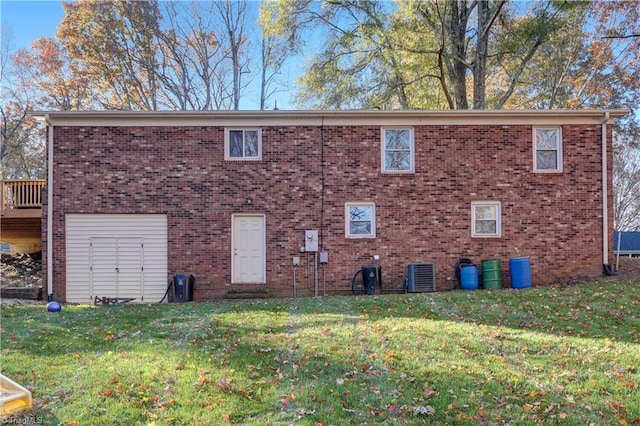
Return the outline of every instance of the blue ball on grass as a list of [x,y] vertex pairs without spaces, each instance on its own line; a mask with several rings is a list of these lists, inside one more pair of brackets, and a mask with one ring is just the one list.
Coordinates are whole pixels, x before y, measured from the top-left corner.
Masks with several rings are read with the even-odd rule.
[[47,304],[47,311],[50,312],[60,312],[61,310],[61,305],[60,303],[55,301],[52,301]]

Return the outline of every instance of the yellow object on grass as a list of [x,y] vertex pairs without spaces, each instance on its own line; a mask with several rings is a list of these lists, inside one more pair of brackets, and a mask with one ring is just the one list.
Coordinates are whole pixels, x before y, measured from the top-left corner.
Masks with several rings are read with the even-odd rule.
[[31,392],[0,373],[0,418],[14,414],[24,410],[28,410],[32,408],[32,399]]

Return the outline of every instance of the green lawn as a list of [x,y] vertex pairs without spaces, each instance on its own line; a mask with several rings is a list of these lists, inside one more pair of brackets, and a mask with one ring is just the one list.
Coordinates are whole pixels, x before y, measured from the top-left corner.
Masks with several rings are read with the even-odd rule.
[[47,313],[43,306],[2,306],[2,373],[33,391],[34,409],[16,418],[41,424],[90,425],[191,425],[202,424],[297,425],[398,424],[620,425],[640,423],[640,282],[604,279],[599,282],[561,288],[346,297],[309,298],[152,305],[90,306],[64,306],[61,313]]

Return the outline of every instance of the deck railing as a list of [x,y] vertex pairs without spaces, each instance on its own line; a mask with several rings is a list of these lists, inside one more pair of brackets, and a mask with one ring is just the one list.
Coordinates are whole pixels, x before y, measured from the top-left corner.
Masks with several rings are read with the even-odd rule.
[[6,210],[42,208],[42,190],[46,184],[46,180],[10,180],[8,181],[2,181],[2,191],[0,211],[4,213]]

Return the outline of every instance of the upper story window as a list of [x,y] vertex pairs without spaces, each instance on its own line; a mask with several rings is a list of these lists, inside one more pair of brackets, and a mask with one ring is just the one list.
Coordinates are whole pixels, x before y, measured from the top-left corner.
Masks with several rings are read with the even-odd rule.
[[382,171],[390,173],[410,173],[414,172],[414,133],[412,128],[382,128]]
[[501,237],[501,203],[498,201],[482,201],[478,202],[472,202],[472,237]]
[[562,132],[560,127],[535,127],[534,131],[534,172],[562,172]]
[[230,160],[261,160],[262,152],[261,130],[257,128],[241,128],[231,129],[227,128],[225,131],[225,159]]
[[345,204],[346,238],[374,238],[376,234],[375,215],[375,203],[367,202],[348,202]]

